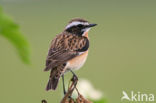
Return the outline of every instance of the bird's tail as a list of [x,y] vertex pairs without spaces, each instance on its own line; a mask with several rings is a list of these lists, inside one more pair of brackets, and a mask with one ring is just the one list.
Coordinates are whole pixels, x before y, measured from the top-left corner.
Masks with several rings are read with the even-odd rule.
[[58,84],[59,78],[50,78],[47,85],[46,89],[47,91],[53,89],[51,90],[56,90]]
[[64,67],[66,66],[63,64],[61,65],[60,65],[56,67],[51,69],[50,77],[46,88],[47,91],[53,89],[51,90],[56,90],[59,80],[61,76],[65,71]]
[[49,79],[46,89],[47,91],[53,89],[51,90],[56,90],[59,80],[60,76],[56,73],[58,72],[54,72],[57,70],[51,70],[50,78]]

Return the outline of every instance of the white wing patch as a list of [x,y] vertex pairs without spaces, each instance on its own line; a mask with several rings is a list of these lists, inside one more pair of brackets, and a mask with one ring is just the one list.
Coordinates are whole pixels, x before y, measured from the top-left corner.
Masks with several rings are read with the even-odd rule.
[[85,25],[89,25],[89,23],[87,22],[83,22],[75,21],[71,23],[66,26],[66,29],[71,28],[69,27],[75,26],[80,24]]

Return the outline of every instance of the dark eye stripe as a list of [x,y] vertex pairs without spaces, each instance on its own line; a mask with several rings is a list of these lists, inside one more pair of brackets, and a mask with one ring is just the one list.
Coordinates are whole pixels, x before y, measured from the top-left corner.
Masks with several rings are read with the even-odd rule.
[[84,25],[80,24],[78,25],[76,26],[80,28],[84,27]]
[[84,27],[83,26],[82,24],[80,24],[76,26],[80,27]]

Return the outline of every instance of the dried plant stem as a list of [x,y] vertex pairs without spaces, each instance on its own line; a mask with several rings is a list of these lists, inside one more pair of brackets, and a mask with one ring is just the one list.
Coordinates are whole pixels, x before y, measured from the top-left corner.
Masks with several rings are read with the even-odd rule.
[[[68,91],[67,92],[64,96],[60,103],[93,103],[83,97],[78,90],[76,86],[78,81],[79,80],[74,78],[76,77],[73,76],[69,83],[68,87]],[[72,97],[72,94],[74,90],[76,90],[78,95],[77,99],[75,101]],[[47,101],[46,100],[42,100],[42,103],[47,103]]]
[[[60,103],[93,103],[91,102],[86,99],[81,95],[76,87],[78,80],[74,78],[74,75],[71,80],[72,84],[71,82],[71,86],[69,82],[69,86],[70,85],[68,88],[68,92],[67,93],[63,98]],[[75,100],[71,97],[74,90],[76,90],[78,94],[78,96],[76,100],[74,101]]]

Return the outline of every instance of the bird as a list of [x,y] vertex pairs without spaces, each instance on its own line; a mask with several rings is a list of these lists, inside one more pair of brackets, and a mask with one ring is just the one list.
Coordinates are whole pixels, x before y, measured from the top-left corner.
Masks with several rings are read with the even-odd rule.
[[93,27],[97,25],[97,24],[90,23],[86,20],[81,18],[75,18],[71,20],[70,20],[63,31],[63,32],[59,34],[52,40],[49,50],[46,60],[44,71],[51,71],[50,74],[48,83],[46,87],[46,89],[47,91],[52,90],[56,90],[56,89],[61,76],[62,77],[64,94],[66,94],[66,92],[64,82],[64,74],[69,71],[77,78],[76,74],[72,71],[80,69],[84,64],[86,60],[88,55],[89,43],[88,33],[91,27]]

